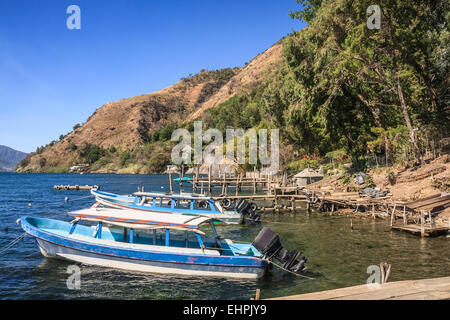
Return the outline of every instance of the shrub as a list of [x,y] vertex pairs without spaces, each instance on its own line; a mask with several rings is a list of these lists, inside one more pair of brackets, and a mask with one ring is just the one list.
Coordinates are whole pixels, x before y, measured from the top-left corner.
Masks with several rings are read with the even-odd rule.
[[19,162],[18,166],[24,168],[28,166],[30,162],[30,160],[28,156],[26,157],[22,160]]
[[120,156],[120,163],[121,167],[125,166],[126,162],[131,158],[131,153],[128,151],[123,152]]
[[344,173],[342,176],[341,180],[344,185],[348,185],[351,181],[351,175],[347,174],[349,173]]
[[159,133],[159,140],[162,141],[166,141],[171,139],[171,136],[172,134],[177,128],[178,127],[176,123],[168,123]]
[[89,152],[87,155],[87,161],[90,165],[91,164],[99,160],[101,156],[101,151],[100,147],[96,146],[94,146]]
[[46,163],[46,158],[42,157],[41,157],[39,161],[39,164],[41,168],[45,167]]
[[388,180],[391,185],[394,185],[396,181],[395,173],[393,171],[389,170],[386,175],[387,180]]
[[90,144],[86,142],[79,148],[79,153],[80,157],[84,159],[87,163],[91,164],[95,162],[101,158],[104,154],[105,153],[103,149],[98,146]]
[[364,178],[365,187],[370,188],[375,188],[376,186],[376,184],[374,182],[372,177],[368,175],[367,174]]

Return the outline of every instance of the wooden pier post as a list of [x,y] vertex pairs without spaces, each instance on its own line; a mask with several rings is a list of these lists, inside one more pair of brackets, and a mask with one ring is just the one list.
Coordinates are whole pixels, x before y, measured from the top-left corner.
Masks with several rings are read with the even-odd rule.
[[390,223],[390,227],[392,228],[395,214],[396,207],[396,203],[394,202],[393,210],[392,210]]
[[[225,182],[225,173],[224,171],[223,176],[222,191],[221,193],[224,194]],[[220,178],[220,175],[219,176]]]
[[173,191],[172,186],[172,176],[170,170],[169,172],[169,183],[170,193],[174,192]]
[[384,262],[385,263],[380,263],[381,277],[381,284],[387,283],[389,276],[391,268],[391,265]]
[[224,183],[225,181],[224,185],[225,183],[224,187],[224,191],[225,197],[227,195],[228,183],[226,181],[225,172],[224,174]]
[[276,194],[275,195],[275,209],[278,214],[280,211],[280,209],[278,203],[278,198]]
[[425,219],[424,214],[424,210],[421,210],[420,216],[421,224],[421,237],[424,237],[425,235],[424,227],[425,221],[424,221]]
[[428,212],[430,223],[430,228],[433,229],[435,228],[435,221],[434,221],[432,216],[431,213],[432,212]]
[[211,193],[211,173],[212,165],[210,164],[208,168],[208,192]]
[[193,187],[194,194],[196,192],[197,186],[199,179],[199,167],[197,164],[196,169],[194,180]]
[[406,208],[405,204],[403,207],[403,224],[406,225],[407,225],[406,209]]
[[179,181],[179,185],[180,187],[184,184],[182,183],[184,176],[184,163],[182,163],[181,166],[181,171],[179,177],[180,177]]

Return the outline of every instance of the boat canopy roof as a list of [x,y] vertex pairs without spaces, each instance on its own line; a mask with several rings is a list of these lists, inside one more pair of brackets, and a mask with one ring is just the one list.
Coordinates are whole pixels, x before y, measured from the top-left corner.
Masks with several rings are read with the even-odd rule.
[[68,212],[68,215],[85,220],[98,221],[103,221],[112,224],[129,227],[148,229],[162,228],[188,230],[197,232],[200,225],[208,221],[214,219],[212,218],[198,215],[190,215],[171,213],[159,213],[149,212],[143,213],[139,211],[126,209],[102,208],[89,208],[71,212]]
[[204,195],[189,193],[183,193],[177,194],[171,193],[151,192],[136,192],[132,195],[139,196],[155,197],[172,198],[190,200],[204,200],[208,201],[213,199],[212,198]]

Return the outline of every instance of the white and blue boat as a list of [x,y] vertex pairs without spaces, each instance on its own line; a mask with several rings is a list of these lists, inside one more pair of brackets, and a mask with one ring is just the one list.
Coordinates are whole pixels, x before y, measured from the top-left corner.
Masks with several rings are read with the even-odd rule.
[[122,195],[91,189],[91,194],[95,196],[97,202],[105,206],[122,209],[128,209],[154,213],[174,213],[186,215],[197,215],[210,218],[214,218],[216,224],[237,224],[243,222],[244,216],[248,216],[253,219],[257,219],[258,217],[249,205],[231,209],[231,202],[225,203],[203,195],[188,193],[183,193],[177,194],[173,193],[143,192],[137,192],[132,195]]
[[[21,225],[25,232],[34,237],[42,254],[46,257],[60,258],[81,263],[135,271],[196,276],[207,276],[256,279],[264,275],[268,266],[267,256],[256,249],[252,244],[236,243],[228,239],[221,239],[217,233],[211,218],[206,217],[159,213],[148,213],[145,219],[132,220],[133,213],[129,212],[127,218],[108,211],[124,211],[119,209],[103,208],[97,216],[88,214],[93,208],[70,213],[77,218],[70,222],[44,218],[24,217],[20,219]],[[210,226],[211,236],[207,236],[200,226],[208,222]]]

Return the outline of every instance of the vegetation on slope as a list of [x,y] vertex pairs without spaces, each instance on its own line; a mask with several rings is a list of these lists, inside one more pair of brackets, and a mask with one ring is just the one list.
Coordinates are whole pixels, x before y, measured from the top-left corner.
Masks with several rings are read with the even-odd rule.
[[[291,18],[305,20],[309,27],[283,38],[283,61],[276,64],[276,71],[250,92],[242,91],[216,106],[203,112],[201,118],[206,128],[212,127],[224,130],[230,126],[236,128],[279,128],[281,137],[280,157],[282,169],[296,171],[308,165],[316,166],[326,157],[338,162],[347,156],[356,164],[363,165],[370,159],[380,157],[390,164],[402,162],[422,164],[424,156],[438,148],[441,140],[449,135],[449,54],[448,45],[449,39],[448,24],[450,17],[448,0],[420,1],[382,0],[377,3],[381,10],[381,28],[372,30],[367,27],[368,9],[372,1],[328,0],[297,0],[303,9],[291,12]],[[144,116],[153,106],[142,108],[138,129],[141,144],[130,149],[113,152],[94,146],[85,151],[78,149],[78,160],[92,163],[92,170],[155,172],[170,163],[170,133],[181,125],[192,130],[192,122],[168,121],[155,128],[153,118]],[[196,108],[221,88],[239,69],[225,69],[216,71],[204,71],[199,74],[182,79],[180,85],[186,93],[200,83],[207,82],[194,102]],[[42,160],[43,168],[52,170],[52,163]]]
[[237,96],[211,110],[204,117],[209,126],[223,129],[229,125],[235,127],[267,127],[280,128],[282,144],[292,146],[298,153],[286,152],[281,158],[290,157],[288,167],[309,153],[324,158],[332,150],[344,150],[356,162],[363,162],[374,154],[382,155],[390,164],[401,161],[421,162],[425,153],[435,147],[441,139],[449,135],[448,80],[448,21],[450,16],[447,1],[427,2],[380,1],[381,14],[381,29],[369,30],[366,25],[368,15],[366,11],[371,1],[298,1],[307,4],[306,8],[292,13],[293,18],[305,19],[309,23],[308,27],[287,37],[283,44],[284,63],[273,77],[251,93]]

